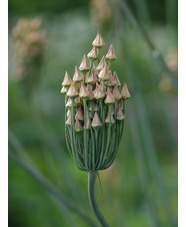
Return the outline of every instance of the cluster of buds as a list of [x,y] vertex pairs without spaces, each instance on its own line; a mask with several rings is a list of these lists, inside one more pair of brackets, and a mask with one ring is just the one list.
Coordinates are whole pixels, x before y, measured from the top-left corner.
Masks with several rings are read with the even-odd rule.
[[[75,72],[73,78],[71,79],[67,71],[66,71],[62,86],[61,92],[65,97],[65,121],[66,127],[65,131],[67,147],[77,166],[81,170],[90,172],[107,169],[114,162],[123,132],[124,122],[125,100],[131,97],[126,84],[126,82],[120,92],[119,88],[121,85],[116,72],[112,73],[111,68],[111,64],[116,58],[115,52],[112,44],[106,55],[100,59],[100,49],[106,45],[99,32],[98,31],[96,38],[92,43],[93,49],[89,52],[87,56],[84,55],[81,63],[79,67],[75,66]],[[87,57],[90,60],[88,64]]]

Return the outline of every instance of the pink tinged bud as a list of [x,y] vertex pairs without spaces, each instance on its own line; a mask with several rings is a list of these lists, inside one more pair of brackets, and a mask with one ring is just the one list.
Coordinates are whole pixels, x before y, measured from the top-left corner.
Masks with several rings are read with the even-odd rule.
[[94,95],[95,100],[96,99],[100,99],[104,97],[105,97],[105,93],[103,91],[101,87],[97,82],[96,85],[96,89],[93,91]]
[[113,96],[116,100],[121,99],[121,94],[117,86],[115,84],[113,91],[112,92]]
[[108,88],[107,91],[106,99],[104,100],[105,104],[110,104],[115,103],[115,100],[110,90],[110,88]]
[[76,121],[77,120],[79,120],[83,121],[84,119],[83,112],[81,108],[80,106],[75,116]]
[[[108,110],[107,115],[105,121],[107,123],[109,123],[110,121],[109,115],[109,111]],[[113,124],[115,122],[112,114],[111,113],[111,124]]]
[[66,92],[66,88],[63,86],[60,92],[61,94],[65,94]]
[[67,96],[73,98],[71,97],[75,97],[78,96],[79,92],[78,93],[79,88],[77,84],[75,82],[71,82],[73,83],[71,84],[69,89],[67,93]]
[[117,110],[117,120],[123,120],[125,117],[122,110],[118,109],[120,110]]
[[88,98],[89,97],[89,93],[83,82],[82,81],[81,86],[79,94],[80,98]]
[[109,78],[109,73],[108,66],[105,62],[105,65],[103,69],[102,69],[98,75],[99,79],[104,80],[108,80]]

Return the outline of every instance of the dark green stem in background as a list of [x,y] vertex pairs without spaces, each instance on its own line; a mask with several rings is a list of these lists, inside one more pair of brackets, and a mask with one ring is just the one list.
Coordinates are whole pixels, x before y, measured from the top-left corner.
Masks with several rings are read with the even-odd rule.
[[148,45],[152,51],[153,56],[156,60],[159,65],[162,69],[177,87],[178,85],[178,81],[175,75],[169,70],[159,52],[156,48],[148,35],[141,25],[139,23],[129,8],[125,0],[118,0],[118,2],[122,10],[125,14],[130,22],[141,34]]
[[101,226],[104,227],[109,227],[109,226],[101,213],[97,205],[96,201],[95,190],[95,186],[98,173],[97,171],[93,172],[88,172],[88,193],[90,205]]

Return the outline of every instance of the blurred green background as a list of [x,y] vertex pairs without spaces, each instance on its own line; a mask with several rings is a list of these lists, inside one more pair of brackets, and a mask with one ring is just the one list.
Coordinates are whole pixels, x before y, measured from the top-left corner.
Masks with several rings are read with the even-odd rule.
[[[80,64],[83,54],[87,54],[91,49],[91,43],[99,30],[107,44],[103,52],[106,53],[110,44],[114,44],[117,60],[113,64],[113,70],[117,71],[120,81],[127,84],[132,96],[127,102],[126,109],[124,133],[115,162],[108,170],[100,171],[103,193],[101,196],[98,181],[96,192],[98,204],[110,226],[142,227],[161,226],[166,227],[177,226],[177,111],[177,88],[156,61],[148,44],[136,28],[131,25],[117,1],[111,0],[81,0],[71,1],[63,0],[43,1],[9,0],[9,150],[10,154],[9,163],[9,227],[24,227],[99,226],[89,206],[87,191],[87,173],[79,171],[76,167],[67,150],[64,135],[64,99],[60,93],[61,85],[66,69],[73,76],[75,66]],[[161,54],[169,70],[177,77],[178,72],[177,51],[177,0],[132,0],[127,2],[133,13]]]

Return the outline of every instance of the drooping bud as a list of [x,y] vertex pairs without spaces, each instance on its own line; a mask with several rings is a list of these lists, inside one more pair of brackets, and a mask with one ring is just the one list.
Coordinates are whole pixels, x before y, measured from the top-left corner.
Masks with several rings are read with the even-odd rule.
[[105,45],[105,43],[102,37],[101,36],[101,35],[98,31],[96,37],[92,43],[93,46],[98,47],[104,47]]
[[65,95],[66,92],[66,88],[63,86],[60,92],[61,94]]
[[72,82],[69,89],[67,93],[67,97],[68,96],[72,98],[78,96],[79,92],[79,88],[77,84],[74,82]]
[[[107,117],[106,115],[105,123],[109,123],[110,122],[109,111],[107,111]],[[113,114],[111,114],[111,122],[112,124],[115,123],[113,116]]]
[[111,44],[109,49],[106,55],[106,58],[110,60],[115,60],[116,58],[115,52],[112,44]]
[[108,88],[107,91],[106,99],[104,100],[105,104],[110,104],[115,103],[115,100],[110,90],[110,88]]
[[108,66],[105,62],[105,65],[103,69],[102,69],[98,75],[98,77],[102,80],[108,80],[109,78],[109,73]]
[[89,93],[83,82],[81,82],[81,86],[79,94],[80,98],[88,98],[89,97]]
[[123,103],[122,99],[120,99],[117,104],[117,111],[118,109],[123,110]]
[[70,110],[68,110],[67,113],[67,119],[70,115]]
[[69,116],[66,121],[67,126],[68,125],[71,125],[71,117]]
[[91,51],[89,52],[87,56],[89,56],[87,57],[94,61],[98,58],[97,53],[97,51],[96,47],[93,47]]
[[[70,98],[69,98],[66,104],[66,107],[72,107],[72,102]],[[76,105],[74,101],[74,106],[76,106]]]
[[116,86],[121,86],[121,84],[119,80],[116,72],[114,72],[113,79],[115,80],[116,84]]
[[105,58],[105,56],[103,56],[97,67],[97,70],[101,71],[104,67],[106,63]]
[[94,95],[95,100],[96,99],[100,99],[104,97],[105,97],[105,93],[103,91],[101,87],[97,82],[96,85],[96,89],[93,91]]
[[92,127],[98,127],[102,126],[102,123],[97,113],[98,112],[95,112],[94,117],[92,121]]
[[83,71],[89,71],[90,67],[87,60],[86,56],[84,55],[81,63],[79,67],[80,70]]
[[64,81],[63,79],[62,86],[63,86],[67,88],[71,85],[72,81],[67,71],[65,73]]
[[122,110],[118,109],[120,110],[117,110],[117,120],[123,120],[125,117]]
[[109,78],[105,83],[106,86],[111,87],[115,85],[116,83],[112,76],[112,73],[110,69],[109,71]]
[[83,103],[80,97],[78,96],[79,97],[75,98],[74,103],[76,106],[81,106]]
[[74,83],[75,82],[82,81],[83,80],[83,76],[78,69],[77,65],[76,67],[75,65],[75,72],[73,78]]
[[121,98],[121,94],[117,86],[115,84],[113,91],[112,90],[113,97],[117,100],[119,100]]
[[89,93],[88,101],[89,100],[93,100],[94,98],[94,93],[93,92],[90,84],[88,84],[87,89],[87,90]]
[[82,131],[83,129],[83,128],[81,124],[78,119],[76,119],[75,124],[75,131],[78,132]]
[[84,119],[83,112],[81,107],[79,107],[78,111],[76,113],[75,118],[76,120],[80,120],[83,121]]
[[127,84],[125,83],[121,92],[121,97],[124,99],[130,98],[131,96],[128,90]]

